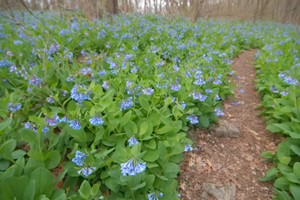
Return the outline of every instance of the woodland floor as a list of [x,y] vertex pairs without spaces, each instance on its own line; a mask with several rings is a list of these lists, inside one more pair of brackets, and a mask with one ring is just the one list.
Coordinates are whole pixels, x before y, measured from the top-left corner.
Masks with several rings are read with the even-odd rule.
[[223,105],[225,116],[219,120],[226,120],[234,124],[240,131],[240,136],[237,138],[217,138],[212,136],[204,130],[196,130],[192,131],[191,136],[194,141],[194,151],[185,154],[185,158],[182,165],[179,180],[182,200],[201,200],[202,188],[203,183],[224,184],[234,184],[236,187],[235,199],[240,200],[267,200],[272,199],[272,183],[268,182],[260,182],[258,179],[263,176],[273,164],[260,156],[263,151],[274,151],[280,140],[277,136],[269,132],[265,129],[266,125],[264,119],[258,115],[260,111],[256,109],[260,102],[260,97],[255,88],[255,71],[254,60],[255,50],[251,50],[243,52],[233,60],[232,69],[236,72],[231,81],[235,82],[235,96],[225,101]]

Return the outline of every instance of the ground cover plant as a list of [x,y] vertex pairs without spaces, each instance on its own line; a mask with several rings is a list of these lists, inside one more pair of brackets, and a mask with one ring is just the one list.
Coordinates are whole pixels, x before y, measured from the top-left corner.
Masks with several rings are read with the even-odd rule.
[[[91,22],[79,17],[61,19],[55,15],[48,14],[22,17],[11,20],[1,19],[0,32],[0,150],[0,199],[46,199],[179,199],[177,176],[183,152],[192,150],[192,141],[186,137],[190,126],[206,128],[224,114],[221,107],[222,100],[231,94],[232,85],[227,82],[227,77],[235,74],[230,70],[231,59],[243,49],[250,48],[263,48],[257,57],[259,70],[258,87],[265,99],[276,101],[278,97],[288,100],[279,92],[286,92],[299,102],[299,74],[293,72],[300,68],[296,50],[288,57],[284,54],[276,62],[268,42],[272,41],[284,52],[289,51],[291,46],[299,49],[299,40],[293,39],[292,28],[270,24],[206,21],[194,23],[181,18],[171,19],[154,16],[119,16],[109,20],[96,20]],[[265,63],[271,59],[275,69],[284,74],[281,79],[266,79],[276,81],[275,83],[264,81],[270,70]],[[273,119],[274,108],[280,109],[264,101],[266,112]],[[273,32],[286,35],[286,43],[279,45],[280,36],[274,37]],[[299,110],[292,116],[279,115],[285,119],[299,120]],[[286,196],[299,190],[298,185],[292,184],[292,189],[287,191]],[[268,86],[276,83],[275,87],[280,91],[274,95]],[[277,63],[285,63],[286,70],[293,66],[294,71],[284,71]],[[287,166],[296,163],[297,157],[293,157],[293,162],[285,161]],[[285,78],[294,82],[288,85],[288,90],[281,89],[287,86]],[[288,109],[293,109],[293,102],[287,101]],[[295,139],[287,145],[292,143],[299,149]],[[273,75],[277,76],[275,70],[271,70]],[[275,123],[269,126],[279,128]],[[296,164],[295,171],[299,172]],[[278,171],[272,175],[279,175]]]
[[282,30],[276,32],[271,40],[267,42],[263,49],[257,53],[257,69],[258,76],[257,85],[258,91],[262,94],[263,98],[262,105],[264,109],[263,113],[266,117],[268,121],[267,129],[272,132],[282,134],[287,138],[279,145],[275,155],[269,152],[264,153],[264,157],[273,159],[276,163],[275,167],[270,170],[262,180],[274,180],[275,199],[299,199],[300,195],[300,139],[300,83],[300,43],[299,32],[298,35]]

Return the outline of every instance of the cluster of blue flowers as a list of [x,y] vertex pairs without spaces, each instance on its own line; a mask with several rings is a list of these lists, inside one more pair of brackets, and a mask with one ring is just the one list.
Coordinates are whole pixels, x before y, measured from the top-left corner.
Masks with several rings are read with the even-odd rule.
[[129,97],[129,98],[121,102],[121,110],[126,110],[132,107],[133,105],[132,97]]
[[78,102],[78,103],[82,103],[85,100],[90,100],[90,91],[87,91],[87,90],[86,86],[80,85],[75,84],[73,88],[71,90],[71,98]]
[[131,147],[137,144],[139,144],[138,140],[134,137],[136,136],[132,136],[128,141],[129,146]]
[[159,197],[163,197],[163,193],[152,193],[147,195],[148,199],[149,200],[159,200]]
[[90,123],[95,126],[103,125],[104,123],[103,119],[101,117],[95,116],[97,117],[94,117],[90,119],[89,120]]
[[[80,167],[84,166],[84,163],[86,159],[87,156],[88,155],[82,152],[77,150],[75,153],[75,157],[72,160],[72,162],[76,165]],[[86,177],[90,176],[96,169],[95,167],[90,166],[86,166],[77,171],[78,174],[83,176]]]
[[8,109],[9,111],[14,113],[21,109],[22,105],[19,103],[15,104],[11,103],[8,103]]
[[144,172],[146,168],[146,163],[144,162],[140,162],[137,160],[133,158],[126,162],[121,164],[121,172],[123,175],[124,176],[135,176],[137,174]]
[[190,121],[191,124],[195,124],[199,123],[198,117],[194,115],[191,115],[186,118],[186,119]]

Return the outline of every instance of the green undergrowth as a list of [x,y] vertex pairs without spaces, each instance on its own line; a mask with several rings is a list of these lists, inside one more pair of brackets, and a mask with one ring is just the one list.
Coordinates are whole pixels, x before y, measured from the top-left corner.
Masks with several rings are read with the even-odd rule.
[[[275,181],[276,195],[295,195],[298,191],[298,167],[297,156],[299,152],[297,142],[299,115],[299,83],[291,84],[278,78],[279,71],[299,80],[299,40],[294,34],[292,26],[266,23],[245,23],[225,21],[201,21],[194,23],[184,19],[170,19],[157,16],[118,16],[110,20],[87,21],[81,18],[60,18],[52,14],[37,15],[34,17],[30,15],[18,16],[13,20],[1,18],[0,25],[0,199],[53,199],[57,200],[74,199],[180,199],[177,177],[184,151],[192,151],[192,142],[186,134],[190,126],[207,128],[224,114],[221,107],[223,99],[232,94],[232,87],[225,77],[234,75],[230,68],[232,58],[238,55],[243,49],[262,48],[257,56],[258,80],[258,89],[264,97],[265,113],[270,122],[268,129],[285,134],[292,137],[281,144],[275,156],[265,153],[280,164],[268,173],[266,179],[279,178]],[[269,87],[273,85],[280,92],[272,93]]]
[[271,132],[283,135],[285,139],[279,144],[275,154],[268,152],[264,152],[262,156],[274,160],[275,166],[267,172],[265,176],[261,180],[265,181],[270,180],[274,180],[274,199],[282,200],[295,199],[300,199],[300,83],[300,34],[296,32],[287,32],[283,31],[274,33],[273,37],[261,50],[257,52],[256,58],[257,76],[257,88],[262,96],[262,105],[264,109],[262,113],[266,118],[268,123],[267,128]]

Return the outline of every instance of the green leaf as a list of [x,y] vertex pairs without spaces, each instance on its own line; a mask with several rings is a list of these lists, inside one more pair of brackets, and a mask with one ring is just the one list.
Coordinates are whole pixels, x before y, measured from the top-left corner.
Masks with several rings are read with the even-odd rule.
[[278,160],[281,161],[279,162],[285,165],[288,165],[291,160],[291,157],[287,156],[278,156]]
[[268,159],[272,159],[274,156],[272,152],[264,151],[266,152],[264,152],[260,155],[264,158]]
[[141,106],[145,111],[149,111],[150,109],[150,105],[148,101],[145,96],[142,95],[141,97],[140,95],[139,102]]
[[293,166],[293,171],[296,176],[300,179],[300,162],[295,162]]
[[265,176],[258,179],[261,181],[266,181],[273,180],[276,176],[278,172],[279,172],[277,168],[273,168],[268,171],[267,172]]
[[10,127],[11,124],[13,120],[11,119],[13,118],[8,118],[6,119],[0,123],[0,134],[1,132],[2,131],[8,127]]
[[151,139],[153,140],[150,140],[146,142],[143,143],[144,146],[150,149],[155,149],[157,145],[156,146],[156,142],[155,139]]
[[87,182],[89,181],[84,180],[79,189],[79,193],[82,198],[88,200],[90,198],[91,194],[91,187],[89,183]]
[[300,147],[296,145],[292,144],[290,147],[293,152],[299,156],[300,156]]
[[23,195],[23,199],[33,200],[35,195],[36,185],[36,181],[33,179],[31,179],[29,183],[25,186],[25,190]]
[[207,116],[201,116],[200,119],[200,125],[206,128],[209,127],[210,124],[209,119]]
[[283,176],[282,176],[278,178],[277,178],[274,183],[274,186],[279,189],[282,190],[288,190],[289,185],[289,181]]
[[173,131],[173,127],[172,126],[167,124],[168,125],[164,125],[162,128],[158,129],[156,133],[159,134],[165,134]]
[[148,121],[144,121],[144,123],[143,121],[140,127],[140,130],[139,135],[142,136],[146,133],[147,133],[149,126]]
[[47,196],[50,196],[54,189],[55,183],[54,177],[50,171],[43,167],[38,167],[40,168],[35,169],[30,176],[30,178],[35,180],[36,182],[36,193],[37,195],[41,195],[43,194]]
[[0,159],[0,171],[4,171],[5,170],[10,166],[10,162],[6,160]]
[[162,167],[164,171],[165,176],[169,178],[176,178],[178,173],[179,173],[180,170],[179,165],[178,165],[174,163],[171,162],[167,163],[164,165]]
[[96,197],[98,195],[100,187],[100,183],[96,183],[96,185],[95,183],[91,189],[91,195],[92,197]]
[[137,185],[130,189],[133,191],[137,190],[144,187],[145,185],[146,187],[146,182],[143,182]]
[[120,127],[122,127],[130,121],[132,115],[132,111],[131,110],[129,111],[122,117],[120,125],[122,126]]
[[281,129],[273,125],[274,124],[271,124],[267,125],[266,129],[271,132],[273,133],[277,133],[281,132]]
[[149,150],[144,154],[143,159],[143,160],[148,162],[152,162],[156,161],[159,157],[159,151],[157,150]]
[[296,185],[292,184],[294,185],[290,185],[289,190],[290,188],[290,192],[291,192],[293,197],[294,197],[295,200],[300,200],[300,186],[298,185]]
[[52,169],[56,167],[60,163],[61,159],[61,156],[59,151],[57,150],[53,150],[49,152],[48,152],[45,157],[45,165],[48,169]]
[[136,132],[138,132],[136,123],[132,122],[134,121],[129,121],[124,127],[124,129],[127,135],[130,137],[136,134],[138,133]]

